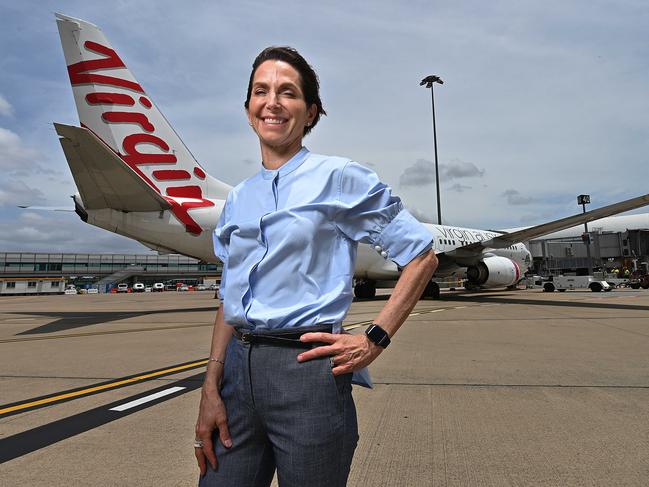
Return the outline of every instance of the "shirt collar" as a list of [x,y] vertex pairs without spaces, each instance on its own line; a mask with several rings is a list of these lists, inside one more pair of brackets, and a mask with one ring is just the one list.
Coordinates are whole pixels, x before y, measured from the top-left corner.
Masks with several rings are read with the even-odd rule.
[[294,156],[277,169],[269,170],[262,166],[261,171],[261,176],[265,179],[274,179],[278,174],[282,177],[292,172],[302,165],[302,164],[307,158],[310,153],[306,147],[302,147]]

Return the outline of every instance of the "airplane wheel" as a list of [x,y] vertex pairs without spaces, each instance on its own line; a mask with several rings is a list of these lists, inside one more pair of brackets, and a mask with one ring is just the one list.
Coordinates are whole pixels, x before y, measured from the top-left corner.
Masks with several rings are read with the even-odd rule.
[[476,291],[480,290],[480,286],[472,283],[468,280],[465,280],[463,284],[465,290],[470,291]]
[[426,286],[422,294],[422,298],[427,297],[429,297],[433,299],[439,299],[440,297],[440,290],[439,286],[436,282],[432,281],[429,281]]
[[543,291],[546,292],[553,292],[555,291],[555,287],[553,283],[545,283],[543,287]]
[[354,293],[356,298],[363,299],[373,299],[376,295],[376,285],[374,281],[359,281],[354,288]]

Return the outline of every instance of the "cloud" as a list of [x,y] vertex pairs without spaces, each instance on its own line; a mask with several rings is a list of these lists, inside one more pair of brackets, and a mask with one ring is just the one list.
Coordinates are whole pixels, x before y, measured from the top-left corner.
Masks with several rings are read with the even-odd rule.
[[3,95],[0,94],[0,115],[3,116],[12,117],[14,114],[14,110],[12,106],[6,99]]
[[523,196],[519,191],[512,189],[508,189],[501,194],[501,196],[506,197],[508,205],[519,206],[523,205],[536,204],[542,201],[538,198],[530,196]]
[[[414,165],[406,168],[400,177],[400,187],[415,186],[423,186],[435,183],[435,167],[432,161],[424,159],[418,159]],[[448,163],[439,165],[440,180],[442,183],[451,181],[455,179],[478,177],[483,178],[486,170],[480,169],[474,164],[457,159],[453,159]],[[449,188],[453,191],[461,192],[466,189],[470,189],[470,187],[457,184]]]
[[16,206],[20,204],[41,205],[45,203],[46,201],[45,195],[39,189],[28,187],[24,182],[10,179],[6,181],[0,181],[0,206]]
[[467,186],[457,183],[452,186],[448,188],[448,190],[453,191],[460,193],[464,192],[466,190],[472,189],[472,187],[471,186]]
[[440,164],[439,171],[440,169],[440,178],[442,181],[455,179],[477,177],[483,177],[485,173],[485,169],[480,169],[474,164],[470,162],[465,162],[459,159],[453,159],[447,164]]
[[35,161],[41,157],[38,151],[25,147],[20,137],[15,133],[10,130],[0,127],[0,170],[4,173],[11,171],[23,171],[39,167]]
[[435,172],[433,162],[423,159],[418,159],[414,165],[406,168],[400,177],[399,183],[401,187],[412,186],[422,186],[432,184],[435,180]]
[[7,251],[36,252],[71,252],[146,253],[151,251],[136,241],[112,233],[81,222],[75,213],[45,212],[37,212],[25,210],[17,214],[15,218],[0,221],[0,248]]

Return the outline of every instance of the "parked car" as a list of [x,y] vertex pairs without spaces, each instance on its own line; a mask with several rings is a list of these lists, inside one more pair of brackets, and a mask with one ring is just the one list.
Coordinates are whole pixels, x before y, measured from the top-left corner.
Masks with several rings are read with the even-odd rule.
[[135,283],[132,288],[132,291],[135,292],[144,292],[145,290],[145,285],[142,283]]
[[162,292],[166,289],[165,288],[164,284],[160,282],[157,282],[153,284],[152,289],[153,292]]
[[203,284],[200,284],[196,286],[195,290],[198,291],[205,291],[209,288]]
[[179,292],[185,292],[189,291],[189,287],[187,285],[183,284],[179,286],[177,286],[176,290]]
[[99,292],[97,288],[88,288],[87,291],[88,294],[98,294],[98,292]]
[[127,283],[119,283],[117,287],[117,292],[120,293],[126,293],[130,292],[130,290]]
[[152,292],[152,287],[150,286],[146,286],[144,290],[144,291],[148,293]]
[[71,285],[67,285],[64,291],[64,294],[67,295],[74,295],[78,294],[76,287],[74,285],[70,284]]
[[216,283],[209,285],[209,290],[212,291],[217,291],[219,288],[217,284]]

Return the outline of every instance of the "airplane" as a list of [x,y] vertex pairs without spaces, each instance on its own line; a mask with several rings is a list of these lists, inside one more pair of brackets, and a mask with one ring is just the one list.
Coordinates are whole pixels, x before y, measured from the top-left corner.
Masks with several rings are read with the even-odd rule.
[[[180,253],[208,262],[219,262],[213,251],[212,234],[231,186],[209,175],[199,164],[98,27],[88,22],[57,13],[56,18],[73,93],[81,126],[53,123],[78,190],[73,197],[75,211],[84,222],[133,239],[160,253]],[[523,243],[537,237],[649,204],[649,194],[577,215],[523,229],[506,232],[465,228],[444,225],[424,224],[433,237],[433,247],[440,262],[433,278],[466,275],[467,286],[488,288],[513,286],[520,281],[531,263],[531,255]],[[380,255],[381,249],[359,244],[355,271],[355,296],[362,298],[375,297],[377,281],[396,281],[401,273],[396,264]],[[425,287],[424,296],[439,297],[439,285],[433,280]]]

